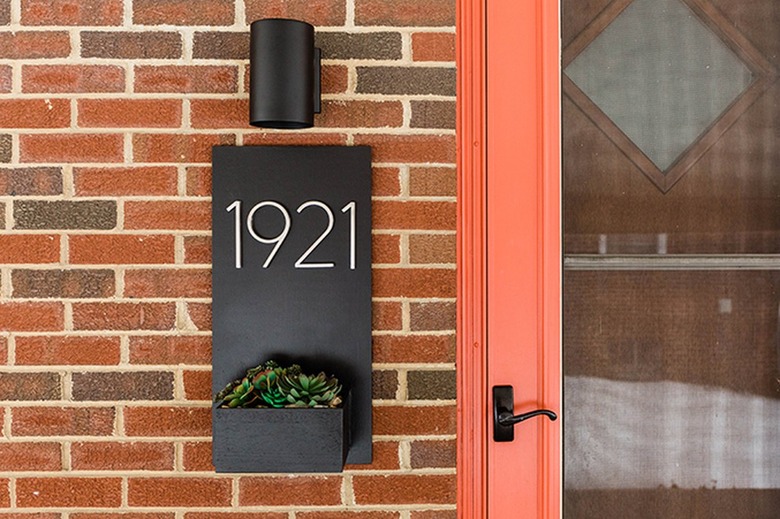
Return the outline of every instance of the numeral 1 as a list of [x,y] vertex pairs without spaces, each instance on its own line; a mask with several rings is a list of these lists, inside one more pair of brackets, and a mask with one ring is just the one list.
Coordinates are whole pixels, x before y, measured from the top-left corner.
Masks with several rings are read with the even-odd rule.
[[354,271],[356,263],[355,259],[356,239],[356,204],[353,200],[342,208],[343,213],[349,212],[350,222],[350,269]]
[[242,247],[241,224],[241,200],[237,200],[225,209],[229,212],[235,209],[236,210],[234,220],[234,232],[235,254],[235,266],[238,270],[242,268]]

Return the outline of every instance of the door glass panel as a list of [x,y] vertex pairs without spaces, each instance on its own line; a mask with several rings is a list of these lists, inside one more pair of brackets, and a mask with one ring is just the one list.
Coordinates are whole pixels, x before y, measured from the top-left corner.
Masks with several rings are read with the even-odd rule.
[[780,149],[778,137],[780,90],[777,80],[777,67],[780,63],[780,4],[774,0],[735,2],[731,0],[641,0],[587,1],[564,1],[563,100],[565,191],[565,252],[569,254],[623,255],[707,254],[718,255],[780,253]]
[[780,3],[775,0],[563,0],[564,368],[564,517],[732,518],[776,517],[780,508],[780,255],[780,87],[776,78],[780,59]]

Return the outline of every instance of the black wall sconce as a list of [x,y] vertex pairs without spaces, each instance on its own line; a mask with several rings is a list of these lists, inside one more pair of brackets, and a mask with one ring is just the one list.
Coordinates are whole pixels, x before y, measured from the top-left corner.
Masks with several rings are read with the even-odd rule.
[[263,19],[251,23],[250,52],[250,124],[259,127],[283,129],[299,129],[313,126],[314,113],[320,113],[320,68],[321,50],[314,47],[314,27],[306,22],[288,19]]

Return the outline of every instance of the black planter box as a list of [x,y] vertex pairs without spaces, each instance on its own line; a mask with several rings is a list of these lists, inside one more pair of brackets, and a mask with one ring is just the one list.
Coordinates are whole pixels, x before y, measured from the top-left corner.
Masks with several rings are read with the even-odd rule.
[[349,411],[350,398],[348,393],[341,408],[258,408],[232,409],[220,408],[217,403],[212,409],[213,423],[213,463],[217,472],[288,473],[323,472],[342,472],[350,444]]

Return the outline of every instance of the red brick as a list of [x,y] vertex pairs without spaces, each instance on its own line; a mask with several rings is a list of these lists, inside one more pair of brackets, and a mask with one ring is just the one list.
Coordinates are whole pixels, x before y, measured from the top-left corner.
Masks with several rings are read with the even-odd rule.
[[191,102],[191,124],[193,128],[245,128],[249,126],[248,109],[249,111],[249,99],[193,99]]
[[389,406],[375,406],[373,412],[373,432],[377,435],[439,435],[456,434],[456,410],[454,406],[437,406],[415,407]]
[[402,307],[400,302],[393,302],[375,301],[372,305],[372,330],[398,330],[402,329]]
[[239,484],[239,506],[277,506],[290,505],[317,506],[338,505],[342,503],[341,495],[342,477],[338,476],[285,476],[269,477],[241,477]]
[[74,168],[73,172],[75,191],[78,196],[154,196],[177,195],[177,171],[175,167],[141,167],[83,168]]
[[18,478],[16,484],[17,506],[24,508],[39,508],[46,507],[69,508],[73,507],[84,508],[117,507],[121,505],[121,478],[114,478],[58,477],[60,478]]
[[233,93],[237,91],[237,84],[238,70],[236,66],[220,65],[222,66],[208,65],[186,66],[167,65],[163,66],[155,66],[137,65],[135,69],[134,92],[177,93]]
[[133,0],[133,23],[143,25],[232,25],[234,21],[234,0]]
[[133,298],[181,297],[200,298],[206,298],[211,297],[211,270],[197,269],[166,269],[164,270],[128,270],[125,274],[125,296]]
[[120,342],[118,337],[76,336],[20,336],[16,338],[15,355],[15,362],[19,365],[117,365],[120,360]]
[[372,236],[372,262],[380,264],[392,264],[400,262],[400,235],[376,234]]
[[413,511],[411,514],[411,519],[457,519],[457,511],[452,509],[448,510],[440,510],[418,511]]
[[346,18],[346,8],[344,0],[245,0],[246,22],[250,23],[255,20],[265,18],[289,18],[303,20],[315,26],[341,26],[345,24]]
[[243,145],[346,145],[347,141],[347,134],[335,133],[285,133],[277,132],[275,133],[249,133],[244,135]]
[[12,413],[12,436],[106,436],[112,434],[114,426],[114,408],[39,407],[30,408],[13,408]]
[[11,502],[10,497],[10,487],[9,489],[10,480],[6,479],[0,479],[0,506],[5,507],[10,507]]
[[371,464],[355,465],[348,465],[344,468],[347,470],[399,470],[399,444],[396,442],[373,441],[373,459]]
[[122,67],[111,65],[22,65],[22,91],[26,93],[86,93],[123,92],[125,88],[125,72]]
[[22,162],[121,162],[124,158],[124,147],[122,134],[81,134],[70,133],[66,134],[44,134],[20,135],[20,154]]
[[456,21],[455,14],[455,3],[449,0],[395,0],[391,3],[384,0],[355,0],[355,17],[357,25],[406,26],[418,27],[423,26],[454,26]]
[[212,385],[211,371],[196,371],[186,370],[183,372],[184,394],[186,400],[204,400],[208,401],[212,400],[211,384]]
[[373,337],[373,361],[377,363],[447,363],[455,361],[455,344],[454,335],[410,335],[406,336],[384,335],[379,335]]
[[58,331],[64,328],[64,308],[62,303],[38,302],[8,302],[0,304],[0,330],[7,331]]
[[400,127],[403,123],[403,107],[400,101],[324,101],[321,114],[315,115],[315,127],[327,127],[348,128],[356,125],[369,128],[392,127]]
[[353,485],[356,503],[364,504],[454,504],[456,499],[456,479],[454,475],[379,475],[375,476],[357,476],[353,478]]
[[400,516],[398,512],[370,511],[351,511],[323,512],[318,511],[314,512],[296,512],[296,519],[398,519]]
[[212,171],[210,167],[203,167],[196,166],[186,168],[186,194],[189,196],[211,196],[212,192]]
[[209,230],[211,226],[211,201],[141,201],[137,202],[129,201],[125,203],[125,229],[166,229]]
[[455,139],[454,135],[398,135],[362,134],[355,136],[354,144],[372,146],[372,157],[374,162],[427,163],[454,163],[456,156]]
[[9,93],[12,89],[13,75],[13,70],[11,66],[7,65],[0,65],[0,92],[5,93]]
[[[0,337],[0,365],[7,364],[8,360],[8,346],[6,337]],[[0,414],[0,417],[2,417],[2,414]]]
[[21,25],[36,25],[103,26],[121,25],[123,16],[123,7],[122,0],[22,0],[21,11]]
[[[338,93],[345,93],[348,86],[348,69],[346,66],[338,65],[324,65],[321,70],[321,89],[323,94]],[[245,85],[249,86],[249,81],[245,81]]]
[[198,163],[211,163],[211,147],[217,145],[234,145],[235,137],[231,135],[203,134],[140,134],[133,137],[133,146],[134,162],[162,162],[179,163],[183,162]]
[[231,480],[226,478],[200,478],[188,477],[186,478],[130,478],[128,482],[128,502],[130,506],[166,506],[189,507],[223,507],[230,506],[232,493]]
[[[260,519],[257,513],[253,512],[189,512],[183,517],[186,519]],[[289,515],[285,512],[273,513],[275,512],[262,512],[262,519],[288,519]]]
[[174,448],[173,443],[141,442],[116,443],[112,442],[76,442],[71,447],[71,462],[73,470],[174,470]]
[[142,127],[147,128],[180,127],[182,120],[182,102],[178,100],[167,99],[163,100],[143,99],[80,99],[78,103],[78,125],[82,127]]
[[455,202],[392,201],[379,200],[372,203],[373,225],[375,229],[455,230],[456,224],[456,211],[457,207]]
[[386,167],[376,167],[372,169],[372,194],[375,196],[396,196],[400,195],[400,171],[398,168]]
[[414,61],[446,61],[450,62],[455,61],[455,33],[429,33],[416,33],[412,34],[412,55]]
[[[61,515],[58,513],[4,513],[0,512],[0,519],[61,519]],[[71,515],[72,518],[76,516]],[[0,489],[0,493],[2,492]]]
[[53,235],[40,235],[0,234],[0,264],[34,264],[55,263],[59,263],[60,247],[60,241],[59,236]]
[[381,268],[373,270],[373,289],[372,293],[374,297],[409,297],[414,298],[437,297],[456,297],[456,273],[454,269],[429,268],[425,269],[403,269]]
[[[110,513],[100,512],[102,513],[72,513],[69,515],[69,519],[175,519],[175,513],[173,512],[166,513],[162,512],[156,512],[142,513],[138,512],[134,513],[130,512]],[[60,519],[58,515],[56,519]]]
[[60,444],[40,442],[32,443],[0,443],[0,457],[4,471],[59,471],[62,467],[61,459],[62,457]]
[[130,362],[134,364],[158,364],[162,365],[173,364],[206,365],[211,363],[211,336],[186,336],[178,335],[176,336],[143,336],[130,338]]
[[418,168],[411,168],[409,178],[409,188],[411,196],[445,196],[454,197],[457,193],[457,173],[455,168]]
[[212,320],[211,305],[208,303],[188,303],[187,306],[188,316],[197,329],[203,331],[207,331],[212,329]]
[[0,101],[0,127],[5,128],[62,128],[70,126],[70,101],[65,99],[5,99]]
[[64,31],[20,31],[16,32],[0,32],[0,59],[27,59],[60,58],[67,57],[71,50],[69,33]]
[[203,441],[205,442],[187,442],[183,444],[183,466],[185,471],[204,471],[211,472],[215,470],[212,463],[212,446],[211,442]]
[[106,303],[78,303],[73,305],[73,323],[74,329],[81,330],[168,330],[173,329],[175,322],[175,303],[120,303],[108,302]]
[[125,431],[130,436],[196,436],[211,437],[211,407],[127,407],[125,411]]
[[174,237],[169,235],[75,235],[70,237],[70,262],[76,264],[153,264],[174,263]]
[[386,335],[379,335],[374,337],[373,342],[374,362],[394,364],[426,362],[438,363],[455,361],[455,335],[410,335],[406,336]]

